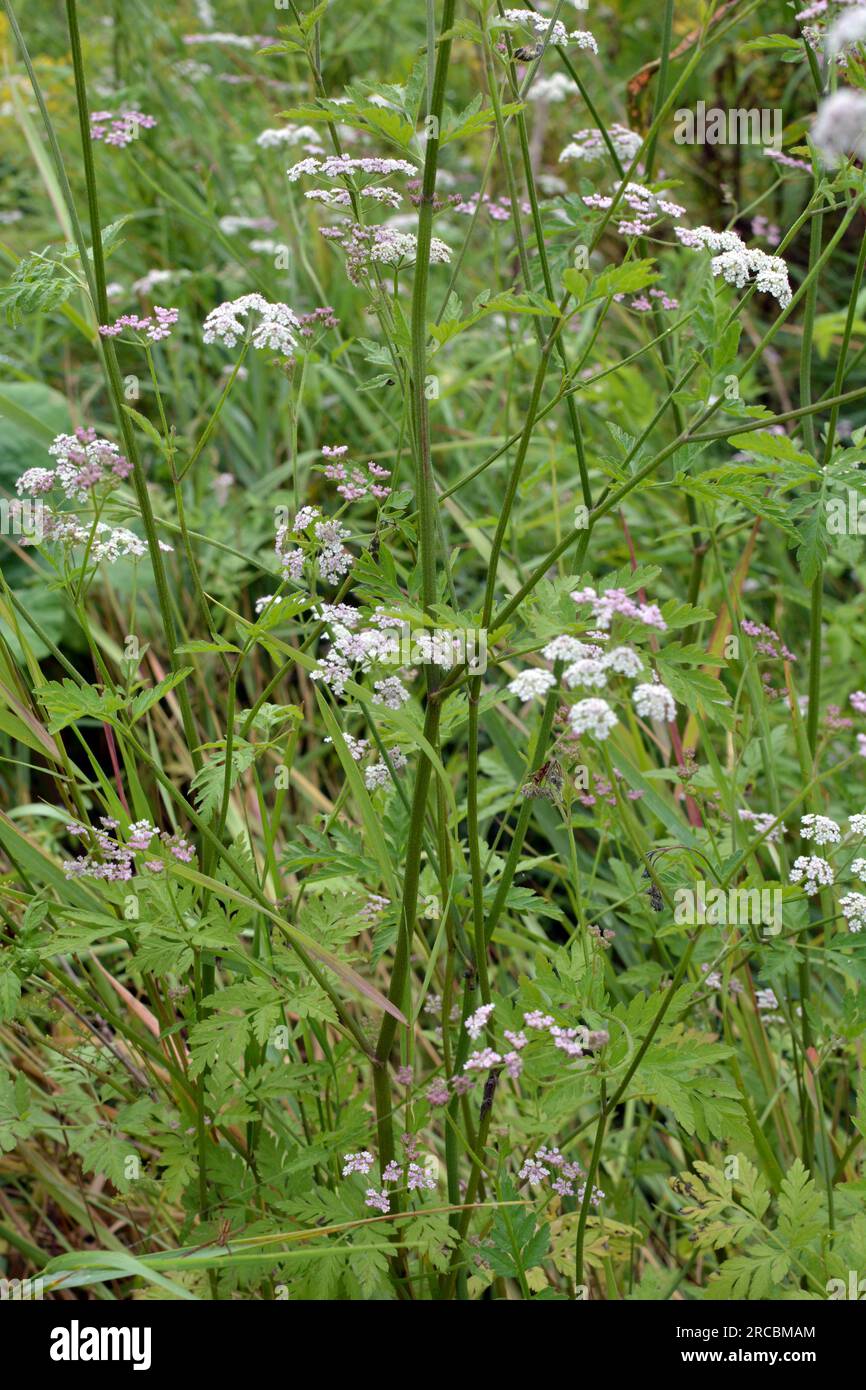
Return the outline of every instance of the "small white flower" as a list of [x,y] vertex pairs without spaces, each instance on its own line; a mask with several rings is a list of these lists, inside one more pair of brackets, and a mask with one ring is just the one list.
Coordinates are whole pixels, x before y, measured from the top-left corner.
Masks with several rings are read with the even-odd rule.
[[290,168],[287,172],[290,181],[294,182],[303,175],[317,175],[332,179],[340,179],[353,174],[362,173],[366,175],[389,175],[400,172],[414,175],[417,171],[414,165],[403,159],[373,156],[352,157],[347,155],[332,155],[320,159],[311,157],[301,161]]
[[566,668],[563,674],[563,680],[567,687],[572,689],[580,686],[599,689],[607,686],[607,677],[603,660],[590,657],[581,657]]
[[772,813],[757,813],[747,808],[740,808],[737,815],[741,821],[753,823],[759,834],[767,831],[769,827],[774,826],[765,837],[767,843],[777,843],[785,832],[785,827],[781,822],[774,825],[776,818]]
[[548,35],[547,42],[551,45],[566,48],[571,40],[580,48],[598,53],[597,41],[590,32],[577,30],[568,32],[564,23],[559,20],[552,20],[532,10],[512,8],[504,9],[504,17],[510,24],[517,24],[525,28],[532,29],[540,39]]
[[313,145],[321,149],[321,136],[314,126],[289,124],[283,127],[264,129],[256,139],[256,144],[262,148],[275,148],[282,145],[303,144],[308,148]]
[[[560,162],[575,160],[594,160],[604,157],[608,152],[608,147],[598,129],[591,128],[579,130],[574,136],[571,143],[565,147],[559,157]],[[608,130],[609,139],[620,161],[629,165],[643,144],[642,136],[617,123],[613,123]],[[543,79],[533,85],[532,96],[538,98],[540,94],[538,89],[542,86]],[[548,100],[557,98],[548,96]],[[552,82],[552,78],[545,80]]]
[[373,1188],[366,1189],[365,1205],[377,1209],[387,1215],[390,1211],[390,1199],[385,1189],[380,1192]]
[[604,654],[602,660],[605,667],[618,674],[631,678],[636,677],[643,670],[643,663],[639,654],[632,648],[625,646],[621,646],[612,649]]
[[415,1162],[410,1162],[407,1171],[407,1187],[409,1191],[418,1190],[436,1190],[436,1181],[431,1172]]
[[866,36],[866,8],[860,7],[840,15],[828,29],[825,44],[825,49],[828,60],[832,61],[834,57],[845,49],[863,40]]
[[790,303],[792,296],[786,264],[782,258],[768,255],[759,249],[747,247],[736,233],[731,231],[715,232],[705,225],[695,229],[676,227],[675,232],[683,245],[692,249],[706,248],[718,252],[710,262],[713,276],[720,276],[739,289],[754,281],[758,290],[775,297],[782,309]]
[[365,768],[364,779],[366,788],[370,791],[388,787],[391,783],[391,777],[387,765],[381,760]]
[[552,23],[550,19],[531,10],[525,9],[509,8],[504,10],[504,17],[509,23],[532,29],[537,34],[543,38],[550,30],[549,44],[564,47],[568,44],[568,33],[565,25],[559,20]]
[[805,840],[813,840],[818,845],[838,843],[841,838],[840,826],[828,817],[812,814],[801,817],[800,830],[800,837]]
[[209,312],[203,324],[203,339],[205,343],[218,342],[231,349],[247,332],[246,320],[252,313],[255,317],[250,340],[254,348],[281,352],[285,356],[291,356],[296,345],[300,324],[294,312],[283,302],[271,303],[258,293],[251,293],[232,301],[225,302]]
[[[51,490],[55,481],[55,471],[39,467],[34,467],[25,471],[17,480],[15,486],[20,496],[31,495],[41,495]],[[68,497],[70,494],[68,489],[64,489]]]
[[477,1040],[486,1026],[488,1020],[495,1008],[495,1004],[487,1004],[479,1007],[474,1013],[467,1017],[465,1024],[466,1030],[473,1041]]
[[294,534],[298,534],[308,529],[312,523],[321,515],[320,508],[313,506],[304,506],[298,511],[291,529]]
[[508,686],[509,692],[525,702],[538,697],[543,697],[555,684],[555,678],[551,672],[536,668],[527,668],[511,681]]
[[635,687],[632,693],[632,699],[637,713],[643,717],[669,723],[675,719],[676,709],[674,698],[668,688],[659,682],[641,684]]
[[348,1153],[344,1155],[343,1176],[348,1176],[354,1172],[364,1174],[368,1173],[374,1162],[373,1154],[366,1150],[355,1153]]
[[811,131],[811,140],[829,166],[835,166],[844,158],[852,156],[862,159],[866,156],[866,93],[848,88],[843,88],[828,96],[821,104],[815,117]]
[[840,901],[839,906],[847,922],[849,931],[858,932],[866,926],[866,896],[855,892],[845,895]]
[[526,1181],[532,1186],[537,1186],[541,1184],[545,1178],[549,1176],[549,1169],[533,1158],[527,1158],[520,1170],[518,1175],[521,1180]]
[[582,1045],[586,1039],[586,1028],[564,1028],[554,1025],[549,1030],[550,1035],[554,1042],[555,1047],[563,1051],[569,1056],[578,1057],[583,1055],[583,1049]]
[[574,91],[574,85],[568,74],[556,72],[548,76],[540,76],[534,82],[530,91],[527,95],[536,102],[558,102],[568,99]]
[[549,642],[542,649],[542,655],[549,661],[561,660],[574,661],[585,656],[594,655],[597,649],[591,647],[574,637],[562,633]]
[[598,698],[589,698],[577,702],[570,710],[569,721],[573,732],[579,736],[590,731],[598,740],[605,740],[618,722],[617,717],[606,701]]
[[226,215],[219,219],[218,225],[221,231],[228,236],[234,235],[240,231],[251,230],[272,231],[276,230],[277,224],[274,220],[268,217],[256,218],[240,215]]
[[820,887],[827,887],[832,885],[834,881],[834,876],[832,868],[826,859],[819,856],[798,856],[789,874],[789,881],[793,884],[802,883],[803,889],[807,896],[813,896],[818,892]]
[[[348,732],[343,732],[343,739],[350,754],[353,760],[357,762],[363,758],[369,750],[369,744],[368,740],[356,738]],[[333,741],[330,736],[325,736],[324,743],[332,743]]]
[[399,710],[410,698],[410,694],[397,677],[389,677],[383,680],[374,682],[375,693],[372,700],[372,704],[382,704],[394,710]]
[[255,601],[255,611],[258,616],[272,604],[277,605],[283,601],[282,596],[269,594],[263,596]]
[[532,1010],[524,1014],[524,1026],[539,1031],[544,1031],[555,1025],[555,1019],[550,1014],[545,1014],[539,1010]]
[[491,1048],[485,1048],[472,1053],[464,1064],[464,1071],[481,1070],[488,1070],[502,1062],[502,1056]]
[[849,817],[849,828],[851,833],[859,835],[866,835],[866,814],[857,813]]

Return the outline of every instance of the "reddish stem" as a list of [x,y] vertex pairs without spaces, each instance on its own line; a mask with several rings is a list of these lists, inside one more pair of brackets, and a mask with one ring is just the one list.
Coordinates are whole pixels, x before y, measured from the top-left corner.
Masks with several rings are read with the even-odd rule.
[[103,725],[119,798],[127,814],[131,815],[122,782],[121,775],[113,732],[109,724]]

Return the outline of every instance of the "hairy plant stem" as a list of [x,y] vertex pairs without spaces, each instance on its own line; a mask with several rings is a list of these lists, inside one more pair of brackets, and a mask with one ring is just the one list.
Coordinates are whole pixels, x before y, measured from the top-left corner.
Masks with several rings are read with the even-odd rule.
[[[429,102],[428,130],[418,220],[416,262],[410,317],[411,343],[411,385],[416,454],[416,491],[419,513],[419,543],[422,583],[422,597],[425,611],[431,614],[436,598],[436,502],[430,450],[430,426],[428,401],[426,392],[428,279],[440,132],[451,47],[451,37],[441,37],[437,47],[433,87]],[[447,36],[453,25],[456,0],[444,0],[441,33]]]
[[[806,734],[811,758],[815,759],[819,733],[822,650],[823,566],[819,559],[811,588],[808,699]],[[806,409],[812,405],[812,352],[818,281],[817,275],[809,287],[805,306],[800,361],[800,404]],[[833,388],[834,396],[840,395],[860,289],[866,264],[866,238],[862,238],[850,295],[842,343],[837,362]],[[812,1041],[811,1027],[808,1016],[811,987],[808,960],[802,960],[798,967],[801,1010],[801,1032],[804,1066],[811,1068],[810,1054]],[[831,461],[838,415],[838,404],[831,408],[821,465],[825,470]],[[809,269],[819,262],[824,218],[816,216],[811,226]],[[809,413],[803,415],[802,426],[804,444],[808,452],[817,458],[817,443],[813,415]],[[811,1124],[808,1114],[803,1114],[803,1159],[808,1167],[814,1167]],[[817,1119],[824,1137],[823,1125],[819,1113]],[[810,1109],[811,1101],[805,1100],[805,1110]],[[817,1077],[813,1075],[813,1084],[817,1085]]]
[[[848,308],[830,398],[819,403],[825,408],[829,405],[831,410],[826,433],[822,463],[825,468],[831,462],[840,408],[853,393],[842,393],[853,331],[857,313],[857,305],[866,269],[866,233],[861,237],[854,277],[850,288]],[[811,400],[807,409],[811,413]],[[866,388],[858,388],[862,393]]]
[[[823,568],[819,563],[811,588],[809,678],[808,686],[809,704],[807,715],[807,733],[813,756],[817,743],[821,674],[821,621],[823,594]],[[799,383],[801,405],[808,407],[812,401],[812,345],[817,298],[818,280],[816,275],[808,286],[804,309],[800,360]],[[823,225],[823,216],[813,218],[810,234],[809,265],[810,272],[820,258]],[[805,414],[801,426],[805,448],[814,457],[816,453],[816,438],[812,414]]]
[[[518,246],[524,283],[527,291],[532,290],[532,280],[520,217],[519,202],[498,93],[490,44],[486,38],[485,51],[489,75],[489,87],[503,159],[512,211],[512,219]],[[549,264],[532,163],[525,113],[518,109],[516,121],[524,179],[530,204],[537,255],[548,300],[554,301],[555,291]],[[589,507],[592,501],[581,427],[573,395],[567,394],[565,398],[571,434],[575,450],[584,504]],[[521,95],[514,76],[513,44],[506,32],[506,47],[508,62],[506,79],[510,85],[514,101],[519,102]],[[555,350],[564,373],[568,374],[568,359],[561,335],[555,337]],[[556,22],[561,5],[557,5],[550,22],[551,26]],[[543,330],[539,322],[537,329],[542,347]],[[502,4],[496,0],[500,16],[504,13]],[[544,40],[549,38],[550,28]]]
[[[523,797],[509,850],[498,886],[485,923],[485,941],[489,943],[496,928],[517,869],[532,813],[532,803],[528,797]],[[559,702],[559,694],[555,688],[547,695],[541,722],[528,765],[526,776],[530,776],[541,768],[545,757],[553,722]]]
[[[123,386],[113,341],[109,339],[104,343],[103,354],[110,394],[113,400],[128,457],[133,466],[133,484],[145,532],[157,593],[157,597],[171,669],[178,670],[176,629],[167,578],[156,530],[155,520],[134,430],[124,406]],[[91,253],[97,317],[100,322],[108,323],[109,313],[97,184],[93,156],[88,102],[77,10],[77,0],[66,0],[66,7],[78,113],[91,236]],[[187,745],[196,768],[201,766],[194,720],[188,694],[182,681],[176,690]],[[81,248],[83,264],[88,262],[86,249]]]
[[608,1114],[605,1081],[602,1077],[599,1100],[600,1112],[589,1167],[586,1174],[584,1192],[579,1215],[575,1246],[575,1281],[576,1291],[583,1283],[584,1251],[586,1225],[597,1173],[600,1162]]
[[[821,676],[822,642],[823,567],[819,559],[811,587],[807,736],[813,758],[817,745]],[[808,407],[812,402],[812,351],[819,276],[815,274],[808,286],[804,306],[799,375],[800,404]],[[804,1067],[810,1067],[811,1025],[809,1020],[811,987],[808,961],[802,958],[797,969],[801,1010],[801,1036]],[[809,1099],[804,1095],[801,1099],[803,1158],[806,1167],[812,1169],[814,1165],[813,1134]],[[808,271],[819,265],[823,232],[823,214],[819,214],[811,221]],[[801,424],[804,446],[809,454],[816,458],[816,436],[813,415],[805,414]]]
[[[415,273],[411,307],[411,391],[416,462],[416,495],[419,518],[419,544],[423,608],[432,618],[436,595],[437,507],[430,449],[430,422],[426,390],[428,277],[440,133],[451,48],[450,32],[454,23],[455,0],[444,0],[440,33],[433,76],[432,92],[428,93],[428,128],[418,220]],[[418,761],[407,844],[399,934],[389,989],[389,999],[402,1008],[410,987],[410,953],[415,930],[424,828],[431,771],[430,761],[422,751]],[[381,1169],[395,1157],[388,1060],[396,1029],[396,1020],[386,1013],[380,1026],[373,1077]],[[430,700],[436,684],[435,667],[426,666],[427,695],[424,730],[428,743],[437,746],[441,711],[438,701]],[[412,1018],[411,1000],[405,1014]]]

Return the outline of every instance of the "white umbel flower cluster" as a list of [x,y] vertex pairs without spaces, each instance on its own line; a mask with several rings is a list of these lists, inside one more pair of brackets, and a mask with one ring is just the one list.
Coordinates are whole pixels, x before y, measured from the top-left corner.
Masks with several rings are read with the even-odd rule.
[[585,643],[567,634],[560,634],[547,643],[542,649],[542,655],[550,661],[561,660],[574,661],[582,657],[594,656],[599,654],[600,648]]
[[819,846],[827,844],[840,843],[841,833],[839,825],[829,817],[815,814],[808,814],[801,817],[800,830],[800,837],[805,840],[812,840]]
[[607,686],[607,677],[604,660],[590,656],[579,658],[566,668],[563,674],[563,680],[567,687],[571,689],[578,687],[594,688],[599,689]]
[[510,23],[530,29],[541,39],[547,38],[548,45],[566,47],[573,41],[579,48],[598,53],[597,42],[590,32],[577,30],[569,32],[563,22],[559,20],[552,21],[547,17],[532,10],[514,8],[504,9],[504,18]]
[[313,147],[321,150],[321,137],[316,128],[310,125],[289,124],[282,127],[265,129],[256,137],[256,144],[262,148],[277,148],[284,145],[304,144],[309,150]]
[[[576,132],[571,143],[564,148],[559,157],[560,162],[587,160],[593,161],[604,157],[608,152],[608,147],[602,136],[601,131],[596,128],[587,128]],[[625,164],[630,164],[643,144],[643,137],[618,123],[613,123],[608,131],[610,142],[620,160]]]
[[676,708],[674,699],[668,688],[659,682],[654,683],[644,683],[635,687],[631,695],[636,711],[640,716],[665,723],[671,723],[676,718]]
[[[52,517],[47,529],[48,538],[67,547],[83,546],[88,548],[90,561],[94,563],[113,563],[124,556],[139,558],[147,553],[147,543],[126,527],[114,527],[102,522],[81,522],[77,516],[67,514],[61,517]],[[161,543],[160,549],[171,549]]]
[[789,881],[793,884],[801,883],[804,891],[808,897],[815,895],[821,887],[830,887],[834,881],[834,875],[832,867],[827,860],[819,856],[799,856],[795,861],[789,873]]
[[853,892],[845,895],[840,899],[839,906],[851,932],[860,932],[866,925],[866,896],[857,892]]
[[518,697],[521,701],[526,702],[538,697],[543,698],[555,683],[555,677],[551,672],[538,668],[527,668],[512,680],[508,686],[509,692]]
[[470,1037],[474,1041],[478,1039],[484,1030],[491,1015],[496,1007],[493,1003],[482,1005],[465,1019],[465,1027]]
[[712,275],[721,276],[729,283],[740,289],[753,281],[759,291],[772,295],[783,309],[790,303],[792,296],[786,264],[781,257],[768,255],[759,249],[748,248],[736,233],[731,231],[716,232],[705,225],[694,229],[675,227],[675,232],[682,244],[691,249],[708,249],[717,253],[711,261]]
[[[327,207],[342,208],[350,206],[352,199],[349,189],[341,188],[333,189],[314,189],[306,191],[305,196],[308,200],[317,201]],[[356,192],[356,197],[369,199],[382,204],[386,204],[395,209],[399,208],[402,199],[398,191],[385,185],[369,185]]]
[[297,163],[287,170],[289,181],[294,182],[304,175],[315,175],[331,179],[343,178],[357,174],[386,176],[397,173],[417,174],[417,167],[404,159],[376,156],[353,157],[346,155],[330,155],[323,158],[309,157]]
[[737,814],[741,821],[754,824],[756,831],[760,834],[767,832],[765,837],[768,844],[778,843],[786,831],[783,823],[775,824],[776,818],[772,813],[759,813],[747,808],[739,808]]
[[[413,233],[401,232],[388,227],[377,228],[377,238],[371,250],[371,258],[381,263],[395,265],[405,262],[414,262],[417,252],[417,236]],[[429,262],[433,264],[447,264],[451,258],[451,248],[438,237],[430,237]]]
[[820,105],[811,129],[811,139],[826,164],[832,167],[851,156],[866,160],[866,92],[844,88],[830,95]]
[[565,73],[556,72],[548,76],[541,76],[536,79],[527,95],[535,102],[559,102],[570,98],[574,90],[574,84],[571,78]]
[[231,301],[224,302],[209,312],[203,324],[203,338],[205,343],[218,342],[231,349],[248,332],[249,324],[245,322],[252,314],[257,320],[252,328],[250,341],[254,348],[276,351],[290,357],[297,344],[300,324],[296,315],[285,303],[271,303],[258,293],[251,293]]
[[643,663],[639,654],[632,648],[625,646],[621,646],[604,653],[603,664],[607,669],[631,679],[636,678],[643,668]]
[[866,7],[861,6],[839,15],[827,31],[825,43],[825,51],[828,62],[832,62],[836,56],[852,46],[866,39]]
[[571,709],[569,715],[569,721],[574,734],[581,735],[588,732],[601,741],[605,740],[618,722],[617,716],[605,700],[598,698],[589,698],[577,702]]

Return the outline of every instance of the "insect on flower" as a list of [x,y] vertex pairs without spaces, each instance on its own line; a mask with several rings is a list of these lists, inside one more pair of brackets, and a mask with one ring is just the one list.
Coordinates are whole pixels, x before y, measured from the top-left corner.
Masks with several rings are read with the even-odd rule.
[[563,774],[561,766],[554,757],[544,762],[528,779],[521,788],[521,795],[527,799],[546,798],[555,800],[561,795],[563,784]]

